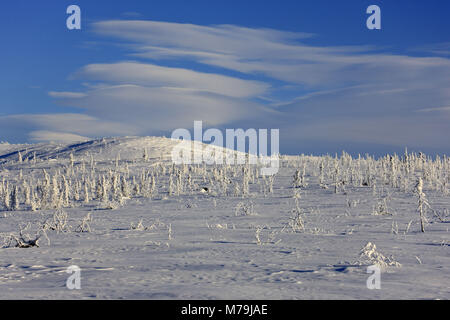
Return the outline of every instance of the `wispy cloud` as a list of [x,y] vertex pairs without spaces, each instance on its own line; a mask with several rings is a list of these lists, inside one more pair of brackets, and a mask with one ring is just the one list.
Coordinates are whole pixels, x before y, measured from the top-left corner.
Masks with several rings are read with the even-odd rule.
[[86,95],[85,93],[75,92],[61,92],[51,91],[48,93],[50,97],[57,98],[78,98],[85,97]]
[[31,141],[40,142],[42,141],[47,142],[55,142],[68,143],[81,141],[85,141],[89,140],[89,138],[74,134],[72,134],[64,132],[57,132],[41,130],[36,130],[38,131],[32,131],[30,134],[30,139]]
[[439,80],[448,80],[450,61],[446,59],[429,57],[423,58],[376,53],[373,46],[314,46],[305,44],[311,34],[286,32],[270,29],[254,29],[228,25],[206,26],[149,21],[126,21],[114,20],[95,23],[93,28],[99,35],[115,37],[129,42],[134,56],[152,59],[190,59],[197,62],[249,74],[262,74],[280,80],[317,87],[322,87],[349,84],[409,81],[432,74]]
[[450,110],[450,106],[445,106],[447,107],[439,107],[429,108],[425,108],[417,110],[417,112],[449,112]]
[[120,84],[133,84],[151,87],[170,87],[183,88],[214,93],[232,97],[247,97],[256,96],[262,94],[268,90],[269,86],[268,84],[256,81],[243,80],[236,78],[210,73],[204,73],[181,68],[174,68],[164,67],[152,64],[147,64],[135,62],[122,62],[113,64],[93,64],[85,66],[73,76],[79,78],[95,80]]
[[122,16],[129,18],[138,18],[142,17],[142,14],[138,12],[130,11],[126,11],[128,12],[124,12],[123,11]]
[[62,99],[61,103],[70,106],[83,108],[85,113],[93,117],[114,123],[119,122],[127,124],[133,127],[138,134],[151,134],[180,127],[191,127],[194,120],[202,119],[207,124],[216,126],[244,119],[250,120],[257,117],[269,116],[275,112],[262,105],[250,101],[189,88],[163,87],[149,87],[138,85],[125,84],[121,85],[112,85],[86,92],[86,97],[78,99]]
[[428,54],[436,55],[441,56],[446,56],[446,57],[450,56],[450,42],[441,42],[443,43],[428,44],[413,48],[412,51],[420,52]]

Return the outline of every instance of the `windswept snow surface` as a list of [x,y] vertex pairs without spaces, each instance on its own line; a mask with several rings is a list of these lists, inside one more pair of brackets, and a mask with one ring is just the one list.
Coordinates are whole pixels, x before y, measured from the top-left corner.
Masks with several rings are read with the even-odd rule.
[[[0,286],[1,299],[321,299],[450,299],[449,175],[450,159],[431,160],[421,155],[409,155],[407,161],[401,156],[376,160],[369,158],[351,159],[348,155],[320,157],[282,157],[280,170],[273,178],[272,191],[270,177],[261,177],[257,166],[215,166],[209,165],[173,166],[170,152],[179,142],[171,139],[152,137],[145,138],[127,137],[102,139],[73,144],[0,145],[0,202]],[[368,278],[367,267],[378,262],[360,254],[369,242],[375,245],[379,255],[394,263],[381,270],[381,289],[368,290],[366,282]],[[37,247],[16,248],[10,234],[18,236],[20,230],[33,237],[46,224],[55,226],[54,213],[67,213],[67,223],[58,230],[47,228]],[[420,232],[417,196],[413,192],[417,177],[424,177],[424,192],[432,209],[428,209],[425,233]],[[66,286],[67,268],[73,265],[81,267],[81,290],[69,290]],[[17,185],[19,208],[7,210],[4,199],[12,195]],[[87,213],[91,214],[90,231],[77,229]],[[125,191],[119,186],[113,191],[114,182],[126,181]],[[298,169],[301,179],[293,186],[294,175]],[[91,198],[85,203],[85,184]],[[36,211],[32,211],[30,201],[36,201]],[[99,182],[107,194],[102,198]],[[65,180],[69,194],[65,200]],[[41,198],[45,188],[47,200]],[[34,196],[27,201],[26,192]],[[153,178],[155,188],[150,193]],[[54,180],[58,191],[55,197]]]

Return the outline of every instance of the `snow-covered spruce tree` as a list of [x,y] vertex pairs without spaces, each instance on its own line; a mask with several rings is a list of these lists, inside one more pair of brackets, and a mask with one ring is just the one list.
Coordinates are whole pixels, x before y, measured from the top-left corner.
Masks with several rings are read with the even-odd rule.
[[103,203],[107,203],[109,200],[108,188],[109,186],[106,178],[103,174],[102,176],[101,185],[102,189],[102,193],[101,200]]
[[449,190],[448,186],[450,181],[450,177],[448,177],[446,172],[444,172],[441,177],[440,182],[441,187],[440,190],[443,194],[443,195],[447,196],[449,194]]
[[51,183],[50,176],[44,168],[43,174],[44,176],[44,189],[43,187],[44,195],[43,195],[47,200],[47,197],[50,197],[50,191]]
[[234,197],[238,197],[240,193],[240,190],[238,182],[237,181],[234,185]]
[[19,210],[19,202],[18,193],[19,193],[17,185],[15,185],[11,194],[11,209],[16,211]]
[[6,184],[4,188],[3,195],[3,203],[6,211],[12,210],[11,209],[10,202],[10,198],[9,185],[7,181]]
[[148,177],[145,173],[144,169],[143,169],[140,175],[139,181],[139,185],[138,187],[140,191],[140,194],[145,197],[148,197]]
[[261,191],[258,191],[264,195],[265,198],[267,196],[267,192],[266,188],[267,186],[266,177],[264,176],[262,176],[262,183],[259,184],[259,190]]
[[141,178],[139,187],[141,195],[144,197],[149,198],[151,197],[151,193],[150,188],[151,190],[150,181],[147,177],[143,179]]
[[30,205],[31,199],[31,194],[30,196],[31,190],[31,189],[28,184],[27,184],[25,180],[23,182],[23,188],[24,202],[25,205]]
[[424,192],[423,191],[423,182],[422,178],[419,178],[416,185],[414,190],[418,197],[418,208],[420,219],[421,227],[421,231],[425,233],[425,224],[427,223],[426,212],[426,207],[430,207],[428,201]]
[[150,177],[147,180],[145,186],[145,195],[147,198],[151,198],[152,197],[155,190],[155,185],[156,183],[154,174],[152,173]]
[[4,178],[3,176],[2,181],[0,185],[0,197],[4,198],[2,197],[4,197],[5,183],[5,176]]
[[73,153],[70,153],[69,159],[70,167],[71,168],[75,167],[74,166],[74,158]]
[[339,190],[339,186],[341,185],[341,182],[339,178],[340,176],[340,172],[338,163],[336,162],[335,166],[334,179],[334,185],[335,187],[333,192],[337,194]]
[[121,184],[121,190],[123,197],[128,198],[130,197],[130,193],[128,183],[125,177],[123,176],[122,175]]
[[306,188],[308,184],[307,182],[306,173],[306,163],[303,163],[303,165],[300,177],[300,185],[302,188]]
[[247,167],[243,167],[243,174],[242,191],[242,197],[245,197],[249,195],[249,182],[250,178],[249,175],[249,170]]
[[269,177],[268,180],[268,192],[272,194],[273,194],[273,187],[275,175],[273,175]]
[[84,175],[86,172],[86,165],[84,161],[82,159],[81,162],[79,173],[80,171],[83,176],[84,176]]
[[151,194],[154,194],[156,190],[156,180],[155,175],[152,174],[151,181],[151,190],[150,188]]
[[37,210],[40,205],[38,201],[38,199],[37,195],[33,192],[31,192],[30,207],[31,211],[33,211],[33,212]]
[[137,183],[136,178],[134,175],[132,179],[133,191],[133,195],[135,196],[139,196],[141,192],[140,185]]
[[89,182],[85,181],[84,186],[84,203],[87,204],[88,204],[90,199],[89,198],[89,192],[88,183]]
[[319,167],[319,185],[321,185],[321,187],[324,183],[324,180],[325,176],[324,178],[325,170],[324,162],[323,158],[320,162]]
[[81,182],[82,181],[78,180],[74,183],[73,190],[73,198],[75,201],[79,201],[80,199],[81,186]]
[[95,196],[96,200],[101,200],[103,196],[102,193],[103,192],[102,181],[100,177],[99,177],[96,182],[95,185]]
[[301,175],[300,169],[297,169],[294,174],[293,179],[293,187],[296,188],[300,187],[301,181],[300,173]]
[[362,166],[362,161],[361,156],[362,155],[358,154],[358,159],[356,163],[356,168],[357,174],[356,172],[357,178],[356,176],[357,182],[355,186],[358,187],[362,186],[363,179]]
[[183,171],[179,170],[176,171],[176,195],[180,195],[182,193],[183,189],[183,177],[182,175],[184,171],[184,168]]
[[144,161],[148,161],[149,157],[148,155],[147,148],[144,148],[143,155],[143,159]]
[[51,206],[54,208],[60,208],[60,191],[58,183],[57,177],[56,175],[52,177],[52,182],[51,201]]
[[113,199],[119,201],[122,197],[121,189],[119,186],[120,178],[119,174],[115,173],[112,177],[111,187],[112,191],[112,195]]
[[192,177],[190,171],[187,175],[186,183],[189,191],[193,190],[192,189]]
[[170,196],[174,193],[173,188],[174,190],[173,185],[173,177],[171,173],[169,175],[169,188],[168,186],[169,190],[168,188],[169,197]]
[[63,185],[62,200],[62,204],[64,207],[68,207],[69,205],[69,196],[70,192],[69,188],[69,184],[65,176],[62,176],[63,180]]
[[299,206],[298,198],[295,198],[295,207],[292,211],[292,215],[289,220],[289,225],[291,228],[293,232],[301,232],[305,230],[305,224],[303,218],[303,212]]
[[95,169],[95,163],[94,158],[92,154],[88,155],[90,156],[90,167],[91,171],[94,171]]

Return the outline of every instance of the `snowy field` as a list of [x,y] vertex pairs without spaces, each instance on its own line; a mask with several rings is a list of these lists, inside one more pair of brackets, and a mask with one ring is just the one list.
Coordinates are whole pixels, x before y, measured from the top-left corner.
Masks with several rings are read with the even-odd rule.
[[[272,177],[262,177],[258,166],[236,165],[206,165],[174,166],[171,160],[171,150],[179,142],[164,138],[130,138],[96,140],[74,145],[45,144],[27,145],[0,144],[0,299],[322,299],[450,299],[450,213],[450,158],[430,158],[421,154],[393,155],[378,159],[367,156],[353,158],[348,155],[281,157],[279,172]],[[381,268],[381,289],[369,290],[366,285],[367,267],[375,264]],[[67,268],[73,265],[81,267],[81,290],[69,290],[66,286]],[[418,207],[421,202],[423,210],[421,219]]]

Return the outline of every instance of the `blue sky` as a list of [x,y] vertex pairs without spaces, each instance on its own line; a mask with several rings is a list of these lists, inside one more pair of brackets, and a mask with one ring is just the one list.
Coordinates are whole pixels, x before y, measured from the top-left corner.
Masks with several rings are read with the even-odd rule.
[[[446,1],[352,1],[137,1],[19,1],[3,1],[0,12],[1,65],[0,92],[0,140],[14,143],[53,140],[71,141],[88,137],[131,135],[168,135],[177,127],[192,128],[193,120],[203,120],[205,124],[220,128],[280,128],[280,149],[284,153],[334,153],[343,149],[353,153],[371,153],[400,152],[405,148],[434,153],[450,153],[450,109],[450,3]],[[82,30],[67,30],[65,9],[72,4],[78,4],[82,11]],[[381,6],[382,30],[368,30],[365,25],[367,7],[372,4]]]

